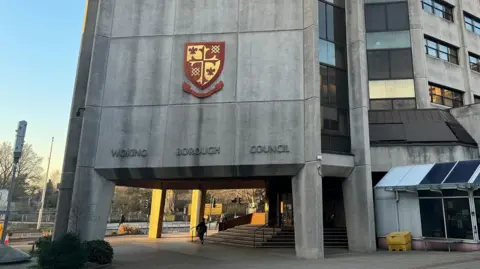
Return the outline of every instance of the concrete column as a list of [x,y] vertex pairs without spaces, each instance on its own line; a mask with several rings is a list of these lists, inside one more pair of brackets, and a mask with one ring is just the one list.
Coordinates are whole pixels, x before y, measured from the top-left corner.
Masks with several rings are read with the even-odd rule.
[[154,239],[161,238],[163,227],[163,222],[165,205],[166,195],[167,190],[160,189],[156,189],[152,191],[151,209],[149,223],[149,229],[148,238]]
[[196,235],[195,227],[200,223],[200,221],[204,216],[206,196],[206,190],[193,190],[192,193],[191,211],[190,214],[190,223],[191,235],[194,236]]
[[369,100],[367,66],[364,17],[364,0],[346,0],[348,66],[350,109],[351,145],[355,166],[351,174],[343,183],[343,190],[346,222],[350,251],[356,251],[367,252],[376,250],[372,184],[371,179],[371,164],[369,130],[368,114]]
[[73,192],[72,203],[70,213],[68,231],[79,234],[81,239],[85,241],[100,239],[104,238],[114,192],[115,184],[105,179],[99,175],[90,167],[77,167]]
[[465,90],[464,99],[464,104],[466,105],[470,104],[474,104],[474,98],[473,93],[471,89],[471,73],[469,61],[469,50],[467,38],[466,39],[468,29],[466,29],[464,21],[464,16],[463,11],[469,9],[464,9],[464,5],[463,1],[458,1],[458,6],[454,9],[456,14],[457,20],[461,23],[456,23],[457,28],[460,33],[461,39],[461,44],[458,55],[460,65],[462,68],[464,79],[464,92]]
[[318,171],[320,165],[318,161],[308,162],[292,180],[293,209],[294,215],[295,239],[296,257],[311,259],[319,259],[324,257],[323,221],[322,178]]
[[80,137],[82,129],[82,118],[83,114],[81,109],[85,108],[85,103],[87,91],[87,85],[89,78],[90,66],[92,55],[95,31],[97,19],[98,4],[98,0],[90,0],[85,12],[84,26],[78,63],[74,90],[71,107],[69,124],[68,129],[61,180],[55,220],[53,238],[56,239],[67,232],[73,192],[73,188],[77,163],[77,156],[79,151]]
[[412,52],[413,65],[416,102],[417,108],[421,109],[430,108],[431,106],[428,84],[426,64],[425,46],[424,37],[422,18],[424,14],[421,1],[415,0],[408,0],[410,28]]

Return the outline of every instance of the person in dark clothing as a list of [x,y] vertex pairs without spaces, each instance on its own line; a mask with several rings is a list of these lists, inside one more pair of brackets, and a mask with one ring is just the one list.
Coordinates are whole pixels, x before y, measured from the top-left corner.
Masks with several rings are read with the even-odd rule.
[[122,213],[120,220],[119,226],[120,226],[124,223],[125,223],[126,220],[124,215]]
[[202,221],[198,224],[196,228],[198,236],[200,240],[202,245],[203,245],[204,241],[204,236],[207,231],[207,227],[205,222],[205,218],[202,218]]

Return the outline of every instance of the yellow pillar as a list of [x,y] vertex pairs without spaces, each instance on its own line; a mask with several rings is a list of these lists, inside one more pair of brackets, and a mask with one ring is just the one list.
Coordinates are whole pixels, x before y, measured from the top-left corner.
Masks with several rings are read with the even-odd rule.
[[196,226],[200,223],[201,218],[205,217],[204,216],[205,210],[206,190],[193,190],[192,193],[191,211],[190,214],[190,232],[192,236],[196,236],[196,229],[195,231]]
[[154,239],[161,238],[165,205],[166,195],[167,190],[155,189],[152,193],[151,210],[150,215],[149,226],[149,230],[148,237]]

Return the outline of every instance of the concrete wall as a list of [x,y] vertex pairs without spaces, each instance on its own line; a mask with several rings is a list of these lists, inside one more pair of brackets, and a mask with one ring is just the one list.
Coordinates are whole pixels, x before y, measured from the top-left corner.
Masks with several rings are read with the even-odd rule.
[[480,144],[480,104],[475,104],[467,106],[453,109],[451,109],[450,112],[456,119],[469,133],[475,140],[476,142]]
[[[473,95],[480,93],[477,86],[480,81],[480,75],[476,72],[470,70],[468,59],[468,53],[471,52],[478,54],[480,51],[480,36],[467,30],[464,25],[463,11],[467,11],[477,17],[480,17],[480,2],[472,0],[452,0],[444,1],[454,6],[454,23],[423,11],[421,1],[413,0],[408,0],[410,21],[413,61],[417,103],[417,108],[439,107],[431,104],[428,89],[428,82],[434,83],[449,87],[464,92],[464,104],[473,104]],[[459,65],[443,61],[426,55],[424,38],[425,34],[450,44],[458,48]]]
[[412,237],[416,238],[420,238],[422,235],[421,219],[418,196],[417,193],[401,192],[398,193],[398,204],[397,201],[395,192],[386,191],[379,188],[375,190],[375,202],[376,224],[376,229],[377,237],[383,237],[392,232],[403,231],[401,232],[407,231],[412,233]]
[[478,148],[456,145],[433,145],[415,146],[410,145],[406,146],[375,146],[371,148],[372,162],[372,172],[385,172],[394,167],[415,164],[429,164],[437,162],[446,162],[463,160],[478,159],[479,157],[479,153]]
[[[318,84],[319,80],[316,48],[315,28],[313,22],[313,1],[278,1],[272,0],[260,1],[250,0],[244,1],[214,0],[205,2],[189,0],[169,1],[145,0],[141,1],[115,0],[109,17],[111,29],[104,31],[106,47],[96,46],[103,60],[97,65],[103,76],[99,75],[98,83],[90,88],[91,100],[98,108],[92,122],[99,121],[96,133],[89,139],[98,141],[98,147],[85,150],[95,155],[94,166],[98,169],[109,169],[113,171],[111,180],[123,168],[128,168],[131,173],[137,173],[135,169],[145,167],[154,168],[156,178],[177,177],[189,172],[191,167],[281,165],[295,164],[292,175],[298,171],[298,165],[315,159],[320,150],[312,139],[320,135],[320,114]],[[223,81],[225,88],[208,98],[200,99],[183,91],[182,86],[184,82],[190,83],[184,73],[184,46],[186,42],[199,42],[204,41],[226,41],[225,67],[218,81]],[[205,147],[221,148],[217,154],[194,156],[177,156],[177,149]],[[287,145],[290,152],[275,154],[251,154],[251,146],[268,146]],[[146,149],[149,155],[142,157],[118,158],[112,157],[112,149]]]

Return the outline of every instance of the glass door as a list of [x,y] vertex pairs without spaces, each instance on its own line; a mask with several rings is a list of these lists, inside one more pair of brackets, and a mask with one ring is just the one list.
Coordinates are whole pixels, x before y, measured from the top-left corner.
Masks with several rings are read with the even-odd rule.
[[294,223],[293,218],[294,218],[293,213],[293,198],[291,193],[285,193],[281,195],[281,217],[282,225],[285,226],[293,226]]

